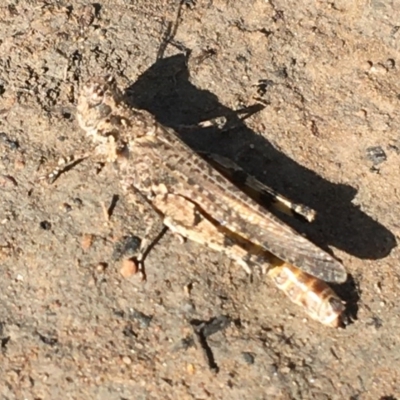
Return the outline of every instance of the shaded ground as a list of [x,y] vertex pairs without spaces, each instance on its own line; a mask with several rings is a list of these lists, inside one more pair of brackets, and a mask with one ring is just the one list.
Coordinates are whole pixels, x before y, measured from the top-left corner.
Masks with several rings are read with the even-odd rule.
[[[395,2],[363,1],[350,2],[270,1],[212,1],[185,2],[179,16],[177,1],[102,1],[86,8],[79,0],[50,5],[48,1],[4,1],[0,7],[0,152],[0,303],[0,391],[2,399],[290,399],[400,399],[399,251],[395,244],[400,234],[399,213],[400,132],[399,103],[400,8]],[[184,136],[191,146],[231,157],[265,183],[318,211],[318,220],[310,226],[289,222],[322,246],[331,246],[351,274],[350,282],[337,289],[357,319],[344,330],[332,330],[310,321],[263,277],[255,276],[253,280],[222,256],[189,242],[183,244],[167,233],[147,258],[148,283],[122,277],[112,254],[122,236],[144,234],[141,216],[122,196],[111,165],[98,172],[90,161],[81,163],[50,186],[37,182],[48,163],[81,150],[87,143],[76,125],[74,114],[79,83],[105,71],[113,73],[126,89],[135,105],[152,111],[162,123],[174,127],[224,115],[234,128],[221,135],[207,128]],[[231,323],[207,338],[194,334],[193,325],[226,315]],[[239,125],[235,111],[261,103],[266,107]],[[105,219],[103,211],[113,200],[117,200],[110,222]],[[199,344],[202,340],[212,356],[211,369]]]

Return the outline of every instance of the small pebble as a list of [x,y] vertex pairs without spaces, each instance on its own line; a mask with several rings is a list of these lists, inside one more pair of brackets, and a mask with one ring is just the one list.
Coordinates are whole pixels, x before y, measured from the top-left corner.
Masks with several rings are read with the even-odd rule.
[[16,150],[19,148],[19,144],[18,141],[13,140],[8,137],[6,133],[2,132],[0,134],[0,140],[12,150]]
[[123,360],[124,364],[129,365],[133,362],[132,361],[130,357],[128,356],[124,356],[122,359],[122,362]]
[[373,164],[373,166],[376,166],[386,161],[387,157],[385,151],[383,150],[381,146],[371,146],[366,149],[367,157]]
[[74,197],[73,202],[77,207],[82,207],[83,203],[81,199],[79,198],[75,198]]
[[243,352],[242,355],[245,362],[250,365],[254,364],[255,360],[255,358],[253,354],[249,352]]
[[130,318],[138,321],[139,323],[141,328],[148,328],[153,318],[154,317],[145,314],[139,311],[132,308],[130,311]]
[[102,262],[100,263],[96,266],[96,271],[100,273],[106,272],[105,271],[107,268],[107,263]]
[[138,272],[138,267],[135,261],[131,259],[124,259],[122,262],[122,266],[120,270],[121,275],[125,278],[129,278],[130,277]]
[[51,224],[50,222],[45,220],[46,221],[41,221],[40,224],[40,228],[44,230],[50,230],[51,228]]
[[62,206],[62,210],[63,208],[64,212],[68,212],[72,211],[72,206],[67,203],[63,203]]
[[188,364],[187,366],[187,370],[188,374],[193,375],[195,372],[195,368],[193,364]]

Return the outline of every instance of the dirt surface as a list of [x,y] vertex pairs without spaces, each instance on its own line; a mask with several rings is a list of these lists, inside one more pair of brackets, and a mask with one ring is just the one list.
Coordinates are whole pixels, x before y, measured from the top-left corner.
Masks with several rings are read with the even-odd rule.
[[[179,13],[178,1],[105,0],[92,5],[78,0],[52,2],[5,0],[0,5],[0,158],[0,348],[0,399],[354,399],[400,399],[400,322],[399,217],[400,113],[400,8],[396,1],[234,1],[205,0],[185,1]],[[87,159],[49,185],[37,180],[58,158],[80,152],[89,144],[75,122],[75,105],[80,84],[89,77],[111,72],[130,96],[133,105],[152,111],[163,124],[173,127],[190,124],[224,115],[233,128],[221,133],[212,128],[196,130],[182,136],[192,147],[228,156],[265,183],[294,200],[309,205],[319,213],[312,225],[286,219],[291,225],[343,260],[350,280],[336,290],[347,303],[354,322],[344,329],[334,330],[311,321],[264,277],[256,273],[253,278],[221,255],[190,242],[182,243],[168,232],[147,258],[148,281],[142,284],[136,275],[126,278],[132,266],[117,261],[124,236],[142,237],[145,229],[140,212],[123,198],[112,165],[100,169]],[[202,322],[215,331],[211,336],[196,334]],[[258,111],[241,123],[238,110]],[[103,209],[113,208],[109,221]]]

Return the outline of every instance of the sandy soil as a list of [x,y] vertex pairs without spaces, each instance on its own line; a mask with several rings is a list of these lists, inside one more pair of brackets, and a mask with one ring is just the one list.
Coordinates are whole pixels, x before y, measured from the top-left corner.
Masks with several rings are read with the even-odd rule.
[[[400,5],[394,1],[278,1],[211,0],[185,1],[179,14],[178,1],[154,0],[104,0],[89,6],[78,0],[52,2],[4,0],[0,7],[0,262],[0,391],[2,399],[354,399],[400,399],[400,321],[399,218],[400,112]],[[112,165],[99,169],[90,161],[82,162],[50,186],[37,180],[57,158],[80,152],[88,143],[75,122],[75,107],[79,85],[89,77],[107,72],[114,74],[137,107],[148,109],[166,126],[193,124],[217,116],[226,116],[233,129],[221,134],[212,129],[200,129],[183,136],[192,147],[228,156],[265,183],[298,202],[305,203],[319,212],[314,224],[286,221],[323,247],[330,247],[349,271],[349,281],[336,289],[347,303],[354,320],[346,329],[333,330],[311,321],[266,279],[256,274],[253,279],[221,255],[190,242],[182,243],[168,232],[150,254],[147,263],[148,282],[142,284],[137,277],[123,278],[117,258],[124,236],[141,237],[145,229],[141,215],[122,195]],[[217,332],[205,337],[194,333],[201,322]],[[238,109],[258,110],[243,123],[238,120]],[[103,210],[113,204],[112,218],[107,222]]]

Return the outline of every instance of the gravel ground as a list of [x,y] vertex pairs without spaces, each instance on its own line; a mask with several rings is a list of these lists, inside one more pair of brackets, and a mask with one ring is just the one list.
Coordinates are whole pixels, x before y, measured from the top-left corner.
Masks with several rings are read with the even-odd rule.
[[[92,4],[81,1],[4,0],[0,7],[0,262],[0,399],[329,399],[400,399],[400,359],[399,250],[396,243],[400,234],[399,211],[400,120],[399,115],[400,6],[395,2],[338,0],[333,2],[215,0],[179,1],[153,0],[106,0]],[[190,242],[182,243],[168,232],[147,258],[148,281],[142,284],[136,275],[125,279],[117,256],[124,237],[142,237],[145,229],[140,212],[122,196],[112,165],[100,169],[87,159],[49,186],[37,179],[60,157],[77,153],[89,145],[76,124],[75,109],[79,85],[89,77],[111,72],[130,95],[133,105],[149,110],[166,126],[177,127],[224,115],[233,128],[222,133],[211,128],[195,130],[183,137],[192,147],[228,156],[267,185],[319,212],[316,222],[308,225],[287,219],[291,225],[342,259],[349,273],[349,281],[336,289],[347,303],[354,321],[344,329],[333,330],[310,320],[263,276],[255,275],[251,280],[242,269],[221,255]],[[201,323],[213,331],[209,336],[196,334]],[[238,119],[239,110],[255,111],[243,122]],[[113,211],[109,221],[103,211],[112,205]]]

